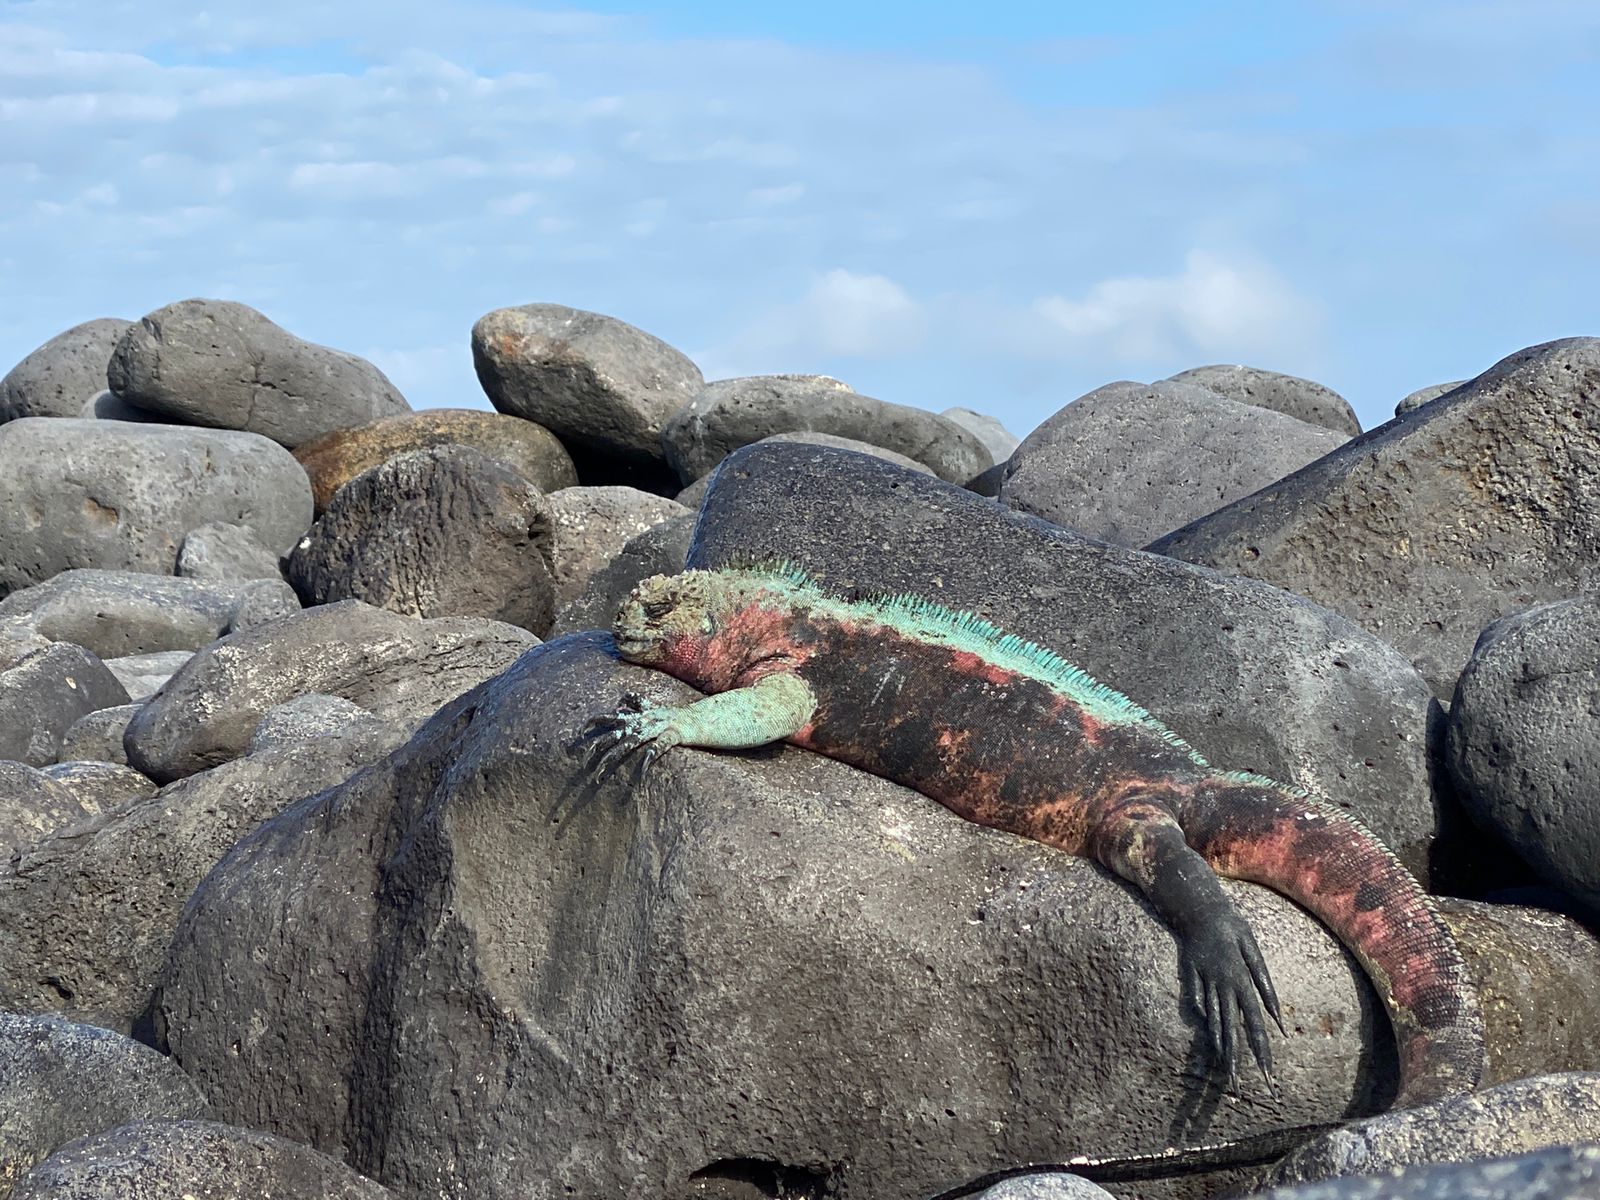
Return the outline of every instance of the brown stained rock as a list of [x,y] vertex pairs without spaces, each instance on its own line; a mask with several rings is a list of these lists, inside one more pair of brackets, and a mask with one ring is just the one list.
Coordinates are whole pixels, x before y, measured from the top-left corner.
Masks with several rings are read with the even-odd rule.
[[578,484],[571,457],[554,434],[530,420],[499,413],[465,409],[435,409],[388,417],[351,429],[338,430],[295,448],[294,455],[310,476],[316,512],[320,517],[339,487],[370,468],[399,455],[440,445],[466,445],[495,457],[545,493]]

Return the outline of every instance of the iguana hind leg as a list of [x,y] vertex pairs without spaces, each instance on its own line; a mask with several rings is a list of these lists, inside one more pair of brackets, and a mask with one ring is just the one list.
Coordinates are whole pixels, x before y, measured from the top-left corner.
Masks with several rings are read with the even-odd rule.
[[1272,1061],[1263,1008],[1282,1029],[1280,1005],[1252,931],[1223,890],[1216,872],[1188,843],[1173,813],[1152,793],[1134,792],[1107,806],[1090,832],[1086,849],[1097,861],[1138,887],[1179,939],[1185,994],[1204,1021],[1215,1058],[1234,1077],[1242,1035],[1263,1075],[1270,1081]]

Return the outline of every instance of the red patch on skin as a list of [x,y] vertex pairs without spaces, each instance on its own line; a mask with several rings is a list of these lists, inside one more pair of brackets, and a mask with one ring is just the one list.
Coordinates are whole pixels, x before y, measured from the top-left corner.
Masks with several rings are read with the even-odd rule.
[[751,684],[775,670],[790,670],[806,660],[810,652],[796,642],[790,630],[794,615],[777,608],[750,603],[722,616],[712,636],[682,636],[674,640],[661,669],[711,694]]
[[1019,672],[998,666],[985,660],[975,653],[967,651],[951,651],[950,662],[953,669],[960,674],[978,678],[993,685],[1002,686],[1015,682],[1019,677]]

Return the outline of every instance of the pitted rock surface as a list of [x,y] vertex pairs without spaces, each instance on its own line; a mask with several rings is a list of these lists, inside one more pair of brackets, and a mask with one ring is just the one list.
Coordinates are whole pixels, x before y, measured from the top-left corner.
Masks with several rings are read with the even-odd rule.
[[78,417],[86,401],[106,388],[108,362],[118,339],[131,322],[122,319],[101,318],[82,323],[57,335],[20,360],[0,381],[0,423],[24,417]]
[[1345,435],[1282,414],[1230,400],[1195,384],[1169,381],[1152,384],[1111,383],[1071,402],[1030,433],[1009,459],[998,494],[1002,503],[1094,538],[1134,547],[1276,481],[1343,444]]
[[974,611],[1008,631],[1044,646],[1136,701],[1221,768],[1250,770],[1309,788],[1325,800],[1355,813],[1424,880],[1434,859],[1449,860],[1449,846],[1435,844],[1441,817],[1429,784],[1430,693],[1411,666],[1388,645],[1336,614],[1270,586],[1099,542],[993,504],[959,488],[869,458],[818,448],[762,446],[735,452],[719,471],[703,505],[689,566],[714,566],[738,557],[791,560],[837,593],[916,593],[954,609]]
[[284,554],[311,524],[311,494],[304,472],[283,448],[257,434],[125,422],[30,418],[0,425],[0,510],[10,515],[0,526],[0,597],[73,568],[140,571],[160,575],[172,575],[187,531],[210,521],[252,525],[269,549]]
[[1371,1175],[1421,1165],[1496,1158],[1570,1144],[1600,1142],[1600,1074],[1568,1073],[1527,1078],[1424,1106],[1387,1113],[1335,1131],[1299,1149],[1268,1170],[1260,1182],[1273,1187],[1351,1175]]
[[474,362],[479,381],[496,410],[543,425],[566,444],[627,460],[653,463],[662,459],[661,434],[668,417],[697,394],[704,382],[699,369],[684,355],[661,340],[615,318],[555,304],[533,304],[496,310],[479,319],[470,335]]
[[300,610],[293,592],[282,580],[218,583],[136,572],[83,569],[65,571],[44,582],[13,592],[0,602],[0,618],[21,617],[49,641],[75,643],[106,659],[168,651],[193,651],[232,631]]
[[828,434],[870,444],[919,461],[946,480],[963,483],[990,467],[994,460],[979,437],[960,425],[929,412],[860,395],[839,381],[823,376],[778,376],[739,377],[710,383],[671,417],[661,434],[667,458],[685,484],[704,476],[731,451],[780,433],[807,432]]
[[211,522],[191,530],[186,534],[176,567],[176,575],[202,581],[231,582],[260,579],[281,581],[280,556],[262,545],[255,532],[248,527],[220,522]]
[[0,1196],[10,1194],[12,1186],[36,1164],[70,1141],[144,1117],[196,1118],[210,1115],[210,1105],[175,1062],[138,1042],[97,1027],[74,1024],[54,1015],[32,1016],[0,1013],[0,1150]]
[[97,814],[117,807],[132,800],[142,799],[155,795],[159,788],[152,780],[127,766],[105,761],[83,760],[64,761],[40,768],[40,773],[69,790],[89,815]]
[[127,691],[99,658],[79,646],[62,642],[30,655],[0,673],[0,759],[40,766],[57,761],[65,733],[82,717],[95,711],[129,703]]
[[124,739],[129,764],[163,784],[243,755],[260,721],[268,711],[308,692],[339,696],[404,729],[413,728],[447,701],[505,669],[539,639],[520,627],[473,618],[410,619],[357,601],[345,601],[300,612],[219,640],[203,649],[131,719]]
[[[904,455],[854,439],[805,431],[772,435],[753,444],[782,444],[791,443],[826,446],[870,455],[923,474],[934,474],[932,468]],[[709,486],[713,468],[675,496],[677,502],[691,508],[698,508]]]
[[72,790],[21,762],[0,760],[0,864],[5,863],[17,851],[31,845],[52,832],[84,818],[89,814]]
[[1418,1166],[1400,1171],[1339,1177],[1323,1182],[1282,1187],[1259,1193],[1263,1200],[1590,1200],[1600,1188],[1600,1146],[1559,1147],[1510,1157]]
[[1169,381],[1194,384],[1241,403],[1282,413],[1308,423],[1350,436],[1359,435],[1362,431],[1354,410],[1344,398],[1326,386],[1307,379],[1247,366],[1218,364],[1192,368],[1170,377]]
[[328,736],[343,735],[356,727],[382,723],[365,709],[340,697],[310,693],[268,710],[252,734],[247,750],[251,756],[276,747]]
[[403,734],[386,726],[371,726],[345,736],[300,743],[235,761],[165,788],[160,793],[90,817],[32,844],[9,868],[0,870],[0,1012],[65,1012],[78,1020],[127,1033],[140,1026],[181,911],[195,887],[242,836],[299,800],[342,781],[368,763],[381,758],[403,739]]
[[665,520],[631,538],[613,559],[589,578],[582,593],[564,607],[557,616],[552,636],[589,630],[610,630],[620,605],[637,583],[653,575],[679,573],[683,569],[696,518],[692,513]]
[[69,727],[63,736],[58,758],[63,762],[86,760],[126,765],[126,754],[123,743],[126,726],[143,704],[122,704],[98,710],[81,717]]
[[666,521],[689,514],[691,510],[672,500],[626,486],[583,487],[565,489],[550,496],[554,534],[554,562],[557,612],[583,594],[593,577],[613,561],[633,538]]
[[579,484],[571,456],[554,435],[538,424],[515,416],[464,409],[431,409],[382,419],[357,428],[336,431],[299,447],[294,452],[311,479],[317,514],[321,515],[341,486],[373,467],[400,455],[439,446],[465,445],[491,455],[545,493]]
[[1515,850],[1546,881],[1575,897],[1592,919],[1600,920],[1600,707],[1600,595],[1547,603],[1491,623],[1483,632],[1457,684],[1448,722],[1448,768],[1457,792],[1474,818]]
[[12,1200],[134,1200],[199,1197],[216,1200],[394,1200],[394,1194],[325,1155],[265,1133],[200,1120],[133,1121],[71,1143],[58,1150],[25,1177],[12,1194]]
[[1480,630],[1494,618],[1543,602],[1600,589],[1600,338],[1574,338],[1521,350],[1457,390],[1328,454],[1288,479],[1165,536],[1147,547],[1154,552],[1271,582],[1341,612],[1400,649],[1416,664],[1442,700],[1448,699]]
[[290,449],[329,432],[409,410],[406,400],[376,366],[358,356],[299,339],[253,308],[231,301],[191,298],[157,309],[129,327],[116,345],[107,373],[112,392],[138,407],[184,423],[258,433]]
[[469,446],[445,444],[389,458],[342,486],[312,530],[286,559],[286,574],[307,607],[354,599],[404,615],[420,617],[475,617],[507,622],[540,634],[548,632],[554,611],[555,586],[551,566],[554,547],[551,504],[534,485],[499,460]]

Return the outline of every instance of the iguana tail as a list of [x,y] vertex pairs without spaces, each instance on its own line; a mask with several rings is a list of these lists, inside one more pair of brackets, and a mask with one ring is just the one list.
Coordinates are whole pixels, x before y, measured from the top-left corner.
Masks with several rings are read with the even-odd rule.
[[1194,788],[1191,811],[1179,817],[1188,841],[1221,875],[1260,883],[1290,897],[1318,917],[1360,961],[1388,1010],[1398,1046],[1401,1079],[1396,1107],[1410,1107],[1473,1089],[1480,1080],[1485,1064],[1484,1032],[1478,1000],[1453,937],[1430,898],[1403,865],[1356,818],[1287,787],[1251,774],[1210,775]]

